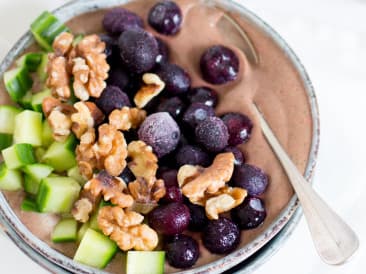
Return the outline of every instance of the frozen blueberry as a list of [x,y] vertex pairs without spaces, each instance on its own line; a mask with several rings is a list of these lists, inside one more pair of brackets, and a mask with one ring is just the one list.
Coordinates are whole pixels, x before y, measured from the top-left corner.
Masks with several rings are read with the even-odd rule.
[[204,230],[202,234],[202,238],[204,246],[211,252],[217,254],[225,254],[230,252],[234,250],[238,245],[240,241],[240,231],[238,227],[235,223],[228,219],[221,216],[218,220],[211,220],[208,224]]
[[263,201],[257,197],[246,197],[243,203],[231,211],[231,215],[234,222],[237,223],[240,229],[252,229],[257,227],[262,224],[266,217],[266,212]]
[[172,202],[182,203],[183,201],[183,196],[181,191],[179,187],[177,186],[166,186],[166,194],[161,200],[161,202],[166,203],[174,203]]
[[206,215],[205,209],[204,207],[187,202],[186,204],[188,207],[190,211],[190,220],[188,228],[189,230],[194,231],[200,232],[201,231],[205,228],[209,221]]
[[124,131],[123,133],[127,144],[133,141],[135,141],[139,139],[137,131],[137,129],[131,129],[127,131]]
[[178,187],[177,175],[178,171],[174,169],[164,168],[166,169],[159,169],[158,174],[158,178],[163,179],[166,187],[174,186]]
[[176,268],[189,268],[195,264],[199,257],[199,246],[196,240],[189,236],[183,234],[177,235],[168,240],[164,247],[166,254],[166,259],[170,265]]
[[156,38],[158,45],[158,52],[159,52],[157,57],[156,58],[156,63],[160,64],[167,63],[169,60],[169,56],[170,54],[169,49],[166,43],[161,39],[157,37]]
[[182,166],[186,164],[193,165],[199,165],[205,167],[209,165],[211,161],[209,154],[207,153],[199,147],[190,145],[185,145],[178,149],[176,153],[176,162],[178,166]]
[[106,13],[103,19],[103,25],[105,30],[112,35],[116,36],[127,30],[132,29],[139,28],[143,28],[143,20],[136,14],[123,8],[115,8]]
[[239,68],[239,60],[235,53],[230,49],[226,47],[220,45],[216,45],[211,47],[205,51],[201,58],[200,63],[201,71],[204,79],[208,82],[212,84],[222,84],[227,83],[236,79],[238,74]]
[[197,87],[199,88],[194,88],[190,90],[190,91],[187,95],[188,100],[192,103],[199,102],[197,103],[202,103],[210,107],[214,107],[217,105],[218,97],[217,92],[208,87]]
[[195,134],[197,142],[204,146],[208,151],[213,152],[219,152],[223,150],[227,146],[228,142],[229,135],[227,129],[225,125],[221,119],[216,117],[208,117],[207,119],[198,124],[195,130]]
[[155,38],[151,34],[146,31],[142,29],[129,29],[131,30],[124,31],[119,38],[118,43],[123,64],[127,68],[133,73],[139,74],[151,70],[155,66],[156,58],[159,52],[158,49],[158,44]]
[[119,176],[126,184],[127,184],[137,179],[135,177],[131,170],[127,167],[124,170]]
[[179,142],[180,138],[180,128],[171,116],[166,112],[158,112],[148,116],[140,127],[139,132],[138,130],[139,139],[143,141],[152,147],[156,155],[160,158],[168,154],[174,150],[177,146]]
[[190,77],[187,72],[177,65],[168,63],[162,65],[158,68],[156,72],[159,76],[165,83],[167,92],[172,95],[178,95],[186,92],[190,89],[191,81]]
[[188,226],[190,217],[190,213],[188,207],[182,203],[171,203],[159,206],[149,213],[148,217],[148,221],[151,228],[155,230],[159,233],[166,235],[173,235],[182,233]]
[[151,26],[158,32],[167,35],[172,35],[176,34],[179,30],[182,22],[182,14],[180,9],[178,5],[171,1],[161,1],[151,8],[148,17],[148,21]]
[[251,135],[252,127],[253,129],[253,124],[249,118],[247,116],[240,113],[228,113],[224,115],[223,114],[222,119],[227,127],[230,136],[229,139],[229,145],[234,146],[244,143],[248,141]]
[[197,125],[201,122],[205,120],[209,117],[211,117],[215,116],[215,112],[213,108],[202,103],[192,103],[185,112],[182,119],[185,124],[187,124],[190,128],[195,129]]
[[185,108],[186,107],[184,102],[178,97],[170,97],[172,98],[163,99],[158,106],[157,109],[158,112],[168,112],[173,118],[177,120],[181,115]]
[[120,88],[121,90],[125,90],[128,85],[129,85],[129,81],[130,81],[128,73],[124,69],[119,66],[112,68],[109,73],[109,76],[107,80],[108,85],[116,86]]
[[262,194],[266,189],[268,185],[268,177],[260,168],[247,164],[243,164],[243,165],[235,167],[232,179],[233,184],[236,186],[241,187],[247,190],[249,195],[254,195],[254,196]]
[[234,163],[234,165],[240,166],[241,165],[245,162],[245,160],[244,156],[242,152],[239,148],[235,147],[226,147],[223,152],[232,152],[235,158]]
[[105,115],[109,115],[114,109],[120,109],[125,106],[130,107],[131,105],[130,101],[126,93],[123,92],[119,87],[115,86],[107,86],[105,90],[102,93],[100,97],[96,99],[96,105],[103,111]]
[[99,36],[101,40],[102,41],[106,44],[105,53],[108,59],[112,54],[113,54],[116,48],[118,49],[117,44],[117,42],[115,38],[110,36],[106,34],[100,34]]

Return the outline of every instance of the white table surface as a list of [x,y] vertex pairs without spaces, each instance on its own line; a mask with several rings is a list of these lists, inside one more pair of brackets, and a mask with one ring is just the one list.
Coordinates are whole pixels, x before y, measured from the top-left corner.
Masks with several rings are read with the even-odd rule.
[[[304,218],[280,251],[255,272],[258,274],[279,273],[313,274],[318,273],[363,274],[366,266],[366,250],[363,244],[366,239],[365,199],[366,195],[365,169],[366,141],[366,129],[365,125],[366,109],[366,0],[315,0],[301,1],[281,0],[274,1],[264,0],[242,0],[241,2],[274,27],[294,49],[306,67],[315,87],[319,101],[321,117],[321,142],[319,159],[315,181],[315,188],[325,199],[357,232],[361,241],[360,251],[347,263],[337,267],[325,265],[316,254]],[[24,32],[35,17],[46,8],[50,10],[64,3],[64,0],[0,0],[0,52],[1,58],[10,47]],[[47,273],[22,253],[7,239],[0,235],[0,251],[1,273],[17,273],[40,274]]]

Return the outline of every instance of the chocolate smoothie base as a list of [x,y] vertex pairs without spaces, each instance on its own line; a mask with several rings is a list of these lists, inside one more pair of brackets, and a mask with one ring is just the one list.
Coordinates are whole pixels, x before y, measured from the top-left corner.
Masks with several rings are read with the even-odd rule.
[[[304,172],[308,159],[312,137],[312,121],[310,107],[307,94],[300,76],[283,51],[263,32],[257,28],[244,17],[234,12],[228,12],[245,31],[252,41],[259,56],[259,64],[254,64],[249,62],[244,53],[236,47],[230,37],[219,31],[216,25],[223,14],[223,10],[203,5],[201,1],[191,0],[176,0],[182,10],[183,16],[183,22],[180,32],[174,36],[165,36],[157,33],[147,24],[147,16],[150,9],[156,1],[148,0],[131,2],[124,7],[139,14],[145,20],[145,28],[166,42],[170,48],[171,56],[170,61],[181,66],[188,72],[192,79],[192,87],[209,86],[219,93],[219,104],[216,109],[218,115],[228,112],[240,112],[250,117],[254,124],[252,135],[250,141],[240,147],[245,154],[248,163],[262,168],[270,177],[270,184],[263,197],[267,211],[267,217],[263,225],[253,230],[243,231],[239,248],[249,243],[264,231],[276,218],[286,206],[294,194],[286,175],[277,159],[261,133],[258,120],[253,109],[253,101],[257,104],[263,113],[271,127],[283,146],[299,169]],[[202,79],[199,67],[199,61],[202,54],[207,48],[216,44],[221,44],[231,48],[236,52],[240,60],[240,70],[238,79],[226,85],[210,85]],[[60,217],[52,214],[40,214],[20,211],[20,205],[24,196],[23,192],[4,193],[14,211],[32,233],[55,249],[72,258],[77,248],[77,244],[55,244],[51,242],[50,237],[54,226]],[[102,24],[102,19],[106,9],[82,15],[70,20],[67,24],[75,34],[103,33]],[[198,233],[194,234],[189,233],[200,242],[200,257],[195,266],[200,266],[214,261],[224,256],[211,254],[203,246]],[[125,269],[124,262],[125,256],[120,251],[114,259],[105,270],[115,273],[124,273]],[[2,83],[0,87],[1,94],[0,103],[5,104],[11,102]],[[166,264],[166,273],[179,271]],[[36,46],[32,46],[30,50],[35,50]]]

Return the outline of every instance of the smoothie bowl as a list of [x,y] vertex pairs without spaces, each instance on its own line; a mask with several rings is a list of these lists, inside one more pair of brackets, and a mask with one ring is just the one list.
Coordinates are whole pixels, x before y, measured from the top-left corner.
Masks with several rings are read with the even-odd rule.
[[112,273],[220,273],[238,264],[258,252],[268,243],[273,251],[280,246],[270,242],[291,220],[298,208],[298,202],[283,170],[261,133],[252,103],[257,104],[296,165],[311,180],[315,164],[319,140],[319,125],[316,99],[307,75],[297,58],[281,38],[262,21],[245,9],[229,1],[178,0],[174,1],[100,1],[73,1],[53,13],[46,12],[34,21],[29,31],[16,45],[1,64],[0,71],[4,80],[1,86],[0,131],[3,161],[0,174],[0,217],[6,233],[32,258],[52,272],[96,273],[105,271]]

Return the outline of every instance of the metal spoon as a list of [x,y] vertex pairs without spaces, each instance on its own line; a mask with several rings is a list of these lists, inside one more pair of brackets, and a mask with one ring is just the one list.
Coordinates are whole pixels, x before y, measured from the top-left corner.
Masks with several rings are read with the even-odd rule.
[[259,118],[262,131],[268,142],[281,163],[295,191],[302,206],[314,244],[318,253],[324,262],[332,265],[343,264],[348,258],[352,256],[359,246],[359,241],[357,235],[322,199],[305,179],[294,164],[277,139],[255,104],[254,107]]

